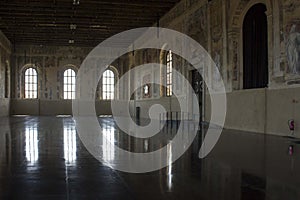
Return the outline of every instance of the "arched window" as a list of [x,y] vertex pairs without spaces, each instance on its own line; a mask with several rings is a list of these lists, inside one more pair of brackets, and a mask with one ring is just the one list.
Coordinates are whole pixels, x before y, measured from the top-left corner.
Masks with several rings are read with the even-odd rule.
[[102,99],[107,100],[114,99],[114,92],[115,76],[112,70],[107,70],[103,73],[102,82]]
[[267,87],[268,83],[268,52],[267,21],[267,17],[265,13],[267,7],[263,4],[257,4],[250,8],[246,15],[244,19],[243,26],[243,85],[244,89],[258,88],[262,88]]
[[74,99],[75,97],[75,89],[76,75],[75,71],[71,69],[67,69],[66,71],[65,69],[64,76],[64,99]]
[[166,87],[167,85],[166,90],[166,95],[168,96],[172,96],[172,74],[173,60],[172,53],[170,49],[167,53],[166,64]]
[[37,77],[37,71],[33,68],[27,68],[25,72],[25,98],[37,98],[37,90],[38,86]]

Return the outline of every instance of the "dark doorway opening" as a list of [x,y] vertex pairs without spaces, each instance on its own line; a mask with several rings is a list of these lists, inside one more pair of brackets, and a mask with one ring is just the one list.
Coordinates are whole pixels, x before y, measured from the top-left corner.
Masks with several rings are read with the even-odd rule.
[[137,125],[140,125],[140,120],[141,108],[140,107],[136,107],[136,121]]
[[199,70],[194,70],[191,72],[192,82],[192,87],[194,91],[197,96],[199,104],[200,119],[200,123],[202,121],[202,117],[201,117],[203,113],[202,111],[203,109],[203,102],[202,98],[203,92],[203,79],[201,75],[198,71]]
[[267,17],[265,13],[267,7],[263,4],[257,4],[250,8],[245,17],[243,24],[243,85],[244,89],[261,88],[267,87],[268,83],[268,52],[267,21]]

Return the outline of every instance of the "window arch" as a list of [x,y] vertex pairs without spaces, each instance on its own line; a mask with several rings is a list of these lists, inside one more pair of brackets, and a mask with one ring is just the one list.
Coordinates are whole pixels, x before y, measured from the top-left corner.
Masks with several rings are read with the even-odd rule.
[[38,77],[36,69],[35,69],[31,67],[25,70],[25,98],[32,99],[37,98],[37,94],[38,82]]
[[249,9],[245,16],[243,24],[243,85],[244,89],[258,88],[262,88],[267,87],[268,83],[268,42],[267,17],[265,13],[267,9],[265,5],[261,3],[256,4]]
[[64,99],[74,99],[75,97],[75,89],[76,75],[75,71],[71,69],[66,69],[64,73],[64,88],[63,86],[64,92]]
[[112,70],[108,69],[103,73],[102,80],[102,99],[107,100],[115,99],[114,98],[114,93],[115,79],[115,75]]
[[173,61],[173,57],[172,52],[170,49],[167,53],[166,58],[166,96],[172,96],[172,88],[173,90],[172,86],[173,82],[172,84],[172,73]]

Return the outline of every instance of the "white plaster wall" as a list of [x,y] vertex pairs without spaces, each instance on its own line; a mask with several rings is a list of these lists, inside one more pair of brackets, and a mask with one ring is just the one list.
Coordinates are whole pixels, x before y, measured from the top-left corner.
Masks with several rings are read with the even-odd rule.
[[300,103],[299,105],[300,99],[300,88],[292,88],[288,89],[267,90],[267,116],[266,121],[267,133],[278,135],[286,135],[290,134],[288,127],[288,119],[295,119],[295,135],[300,138]]
[[234,129],[238,129],[248,131],[260,132],[262,133],[264,132],[265,112],[265,89],[256,89],[252,90],[235,91],[227,94],[227,113],[225,123],[226,128]]
[[[61,100],[29,99],[12,99],[11,102],[11,114],[14,115],[44,115],[48,116],[63,115],[72,115],[72,100]],[[103,114],[108,115],[112,114],[111,113],[111,102],[109,101],[96,101],[95,104],[96,114],[99,115]],[[86,112],[86,110],[85,110],[81,112]]]
[[37,99],[26,99],[22,100],[16,99],[12,99],[11,102],[11,114],[14,115],[39,115],[39,100]]
[[[295,136],[300,138],[300,88],[290,88],[288,89],[262,89],[244,90],[227,93],[227,113],[224,128],[255,132],[283,136],[290,135],[290,131],[288,127],[288,119],[295,119]],[[210,107],[209,96],[206,96],[206,102],[207,104],[205,118],[206,122],[210,120]]]
[[0,117],[7,116],[9,115],[9,108],[10,100],[7,98],[0,98]]

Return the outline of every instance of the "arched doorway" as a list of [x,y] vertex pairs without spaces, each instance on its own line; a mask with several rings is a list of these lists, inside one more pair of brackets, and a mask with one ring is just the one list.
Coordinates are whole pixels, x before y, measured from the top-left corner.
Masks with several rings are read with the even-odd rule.
[[259,88],[263,88],[268,86],[268,42],[267,17],[265,13],[266,11],[266,6],[260,3],[255,5],[250,8],[246,15],[244,19],[243,26],[243,88],[246,89]]

